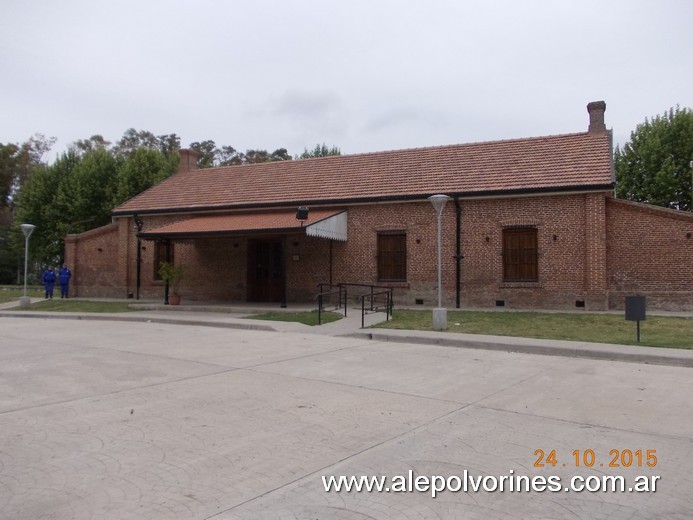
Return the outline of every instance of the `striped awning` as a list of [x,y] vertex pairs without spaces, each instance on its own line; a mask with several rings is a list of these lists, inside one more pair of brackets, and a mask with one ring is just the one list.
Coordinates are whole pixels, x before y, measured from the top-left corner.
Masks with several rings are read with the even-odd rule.
[[199,216],[186,219],[159,227],[145,230],[137,236],[144,239],[184,239],[206,237],[216,237],[244,235],[270,232],[279,233],[301,233],[305,228],[305,233],[309,236],[343,241],[347,241],[347,210],[325,210],[319,209],[309,211],[308,219],[302,222],[297,220],[295,211]]
[[341,241],[347,241],[347,211],[345,210],[309,224],[306,227],[306,235]]

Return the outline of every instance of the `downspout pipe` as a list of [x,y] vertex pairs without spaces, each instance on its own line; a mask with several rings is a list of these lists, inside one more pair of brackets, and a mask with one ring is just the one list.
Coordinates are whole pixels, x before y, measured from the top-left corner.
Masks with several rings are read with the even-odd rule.
[[454,201],[456,213],[456,252],[455,256],[456,264],[456,308],[461,308],[461,262],[464,257],[461,253],[461,223],[462,211],[460,202],[458,196],[454,196]]
[[287,262],[285,257],[287,252],[286,243],[286,238],[284,235],[281,239],[280,244],[281,252],[280,257],[281,269],[280,273],[281,279],[280,281],[281,285],[281,297],[280,308],[287,308],[287,275],[286,271],[287,267]]
[[137,241],[136,264],[136,300],[140,300],[141,274],[141,265],[142,261],[141,256],[141,241],[140,234],[142,231],[143,225],[143,221],[137,214],[133,217],[137,231]]
[[[171,242],[168,238],[164,240],[165,248],[165,260],[167,263],[171,263]],[[169,294],[170,288],[168,278],[165,282],[164,299],[164,305],[169,305]]]

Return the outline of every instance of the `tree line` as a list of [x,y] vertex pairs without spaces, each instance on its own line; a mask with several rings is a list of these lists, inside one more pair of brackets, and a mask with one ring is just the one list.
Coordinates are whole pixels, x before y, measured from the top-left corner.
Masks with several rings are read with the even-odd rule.
[[[176,134],[158,135],[129,128],[117,142],[111,143],[99,134],[74,142],[49,165],[46,158],[56,139],[37,134],[21,144],[0,142],[0,284],[16,283],[23,254],[23,236],[18,228],[19,223],[28,222],[37,226],[31,237],[31,259],[41,264],[57,264],[61,261],[64,249],[64,238],[67,234],[80,233],[109,223],[111,211],[115,207],[175,173],[179,161],[180,139]],[[217,146],[212,139],[189,144],[199,153],[198,166],[203,168],[300,159],[341,154],[340,148],[322,144],[293,157],[283,148],[271,152],[254,148],[241,153],[230,146]]]

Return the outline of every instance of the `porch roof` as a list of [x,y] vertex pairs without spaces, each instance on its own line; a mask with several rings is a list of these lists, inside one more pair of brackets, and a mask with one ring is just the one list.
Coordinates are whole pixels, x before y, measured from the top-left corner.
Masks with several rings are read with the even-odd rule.
[[296,210],[291,211],[256,213],[197,216],[141,232],[138,236],[144,239],[181,239],[207,237],[219,237],[268,232],[285,233],[304,232],[311,236],[347,241],[346,222],[346,210],[329,210],[319,209],[310,211],[307,220],[302,223],[296,219]]

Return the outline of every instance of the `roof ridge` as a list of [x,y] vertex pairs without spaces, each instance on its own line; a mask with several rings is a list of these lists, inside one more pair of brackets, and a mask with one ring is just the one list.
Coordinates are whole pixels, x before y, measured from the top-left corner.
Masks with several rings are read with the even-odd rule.
[[448,149],[473,147],[483,145],[487,145],[491,146],[501,144],[520,143],[544,140],[548,139],[569,138],[580,136],[586,136],[584,137],[607,135],[606,133],[602,134],[594,134],[587,132],[573,132],[575,133],[551,134],[540,136],[502,139],[486,141],[477,141],[465,143],[455,143],[442,145],[438,145],[367,152],[298,159],[294,159],[286,161],[270,161],[259,163],[232,165],[219,166],[207,168],[202,168],[196,171],[226,171],[244,167],[248,168],[274,164],[298,163],[307,162],[338,160],[348,158],[352,158],[382,156],[405,153],[419,153],[423,151],[438,151]]

